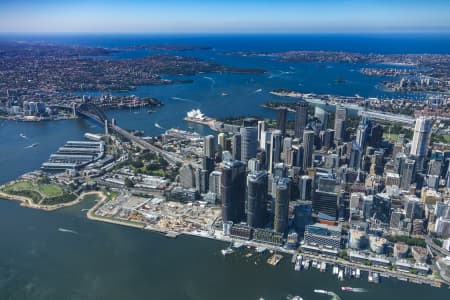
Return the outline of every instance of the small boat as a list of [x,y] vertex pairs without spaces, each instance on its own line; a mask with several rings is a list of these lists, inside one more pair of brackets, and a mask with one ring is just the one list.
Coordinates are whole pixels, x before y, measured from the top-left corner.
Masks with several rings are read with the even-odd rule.
[[229,247],[230,248],[222,249],[221,252],[224,257],[225,256],[233,253],[234,251],[233,249]]
[[240,242],[234,242],[232,245],[232,247],[238,249],[244,246],[244,244]]
[[260,246],[256,248],[256,252],[258,253],[262,253],[268,250],[266,249],[268,248]]
[[310,266],[310,260],[306,260],[304,265],[304,269],[307,270],[309,270]]
[[297,255],[293,255],[291,261],[294,265],[295,264],[297,260]]
[[22,133],[21,133],[20,132],[19,136],[25,139],[28,137],[24,134]]
[[326,263],[324,262],[322,262],[320,266],[320,270],[321,272],[325,272],[327,267],[326,268]]
[[339,270],[338,275],[338,279],[341,281],[345,280],[344,279],[344,275],[343,270]]
[[339,268],[337,266],[333,266],[332,270],[332,274],[335,275],[337,275],[339,272]]
[[352,287],[348,287],[344,286],[340,288],[342,289],[341,290],[346,292],[350,292],[354,290],[353,289]]
[[150,114],[156,112],[153,110],[149,110],[146,112]]
[[356,271],[355,278],[359,279],[361,276],[361,272],[359,268],[357,268]]

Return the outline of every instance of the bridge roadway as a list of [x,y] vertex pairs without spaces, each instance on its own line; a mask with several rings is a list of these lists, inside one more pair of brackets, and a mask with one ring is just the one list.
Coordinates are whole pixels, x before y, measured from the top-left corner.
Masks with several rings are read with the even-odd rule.
[[[159,148],[136,136],[116,125],[112,125],[110,121],[108,126],[110,130],[120,135],[135,144],[142,149],[146,149],[159,154],[170,163],[174,164],[179,163],[183,164],[184,160],[177,155],[164,150]],[[80,105],[75,107],[77,113],[93,120],[97,122],[102,125],[104,125],[107,116],[94,105],[90,106],[97,108],[94,112],[84,109],[82,105]],[[53,105],[53,107],[68,109],[72,109],[72,107],[64,105]]]
[[135,144],[142,149],[146,149],[159,154],[170,163],[174,164],[179,163],[183,163],[184,161],[179,157],[175,154],[169,152],[159,148],[136,136],[123,129],[116,125],[112,125],[111,124],[110,129]]

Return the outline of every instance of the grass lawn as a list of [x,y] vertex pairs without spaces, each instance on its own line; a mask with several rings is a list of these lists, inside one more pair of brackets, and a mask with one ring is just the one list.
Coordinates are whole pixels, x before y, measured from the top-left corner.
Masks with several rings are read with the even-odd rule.
[[31,181],[20,181],[13,183],[13,184],[6,187],[6,190],[14,190],[18,191],[23,190],[32,190],[34,189],[33,185]]
[[391,133],[389,138],[389,134],[388,132],[384,132],[383,134],[383,138],[386,139],[390,140],[391,141],[396,141],[398,138],[399,134],[397,134]]
[[37,187],[40,192],[47,197],[54,197],[62,195],[64,192],[62,188],[56,185],[52,184],[46,184],[42,185],[38,185],[38,187]]

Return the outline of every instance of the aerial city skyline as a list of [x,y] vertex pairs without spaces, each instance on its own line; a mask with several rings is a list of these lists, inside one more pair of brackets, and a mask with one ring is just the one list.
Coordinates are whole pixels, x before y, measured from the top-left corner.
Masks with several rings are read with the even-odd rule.
[[259,1],[181,1],[105,1],[6,0],[0,2],[0,235],[5,241],[0,248],[0,299],[232,299],[287,300],[354,299],[447,299],[449,294],[450,280],[450,5],[449,1],[357,1],[353,0]]

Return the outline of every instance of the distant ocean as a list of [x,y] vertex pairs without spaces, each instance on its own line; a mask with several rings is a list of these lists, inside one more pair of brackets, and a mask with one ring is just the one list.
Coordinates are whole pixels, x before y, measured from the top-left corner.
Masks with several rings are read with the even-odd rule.
[[178,44],[210,46],[223,51],[276,51],[301,50],[348,51],[366,53],[450,53],[450,33],[411,33],[405,34],[395,33],[374,33],[372,34],[217,34],[213,35],[207,34],[97,34],[0,34],[0,40],[41,41],[65,44],[110,47],[150,44]]

